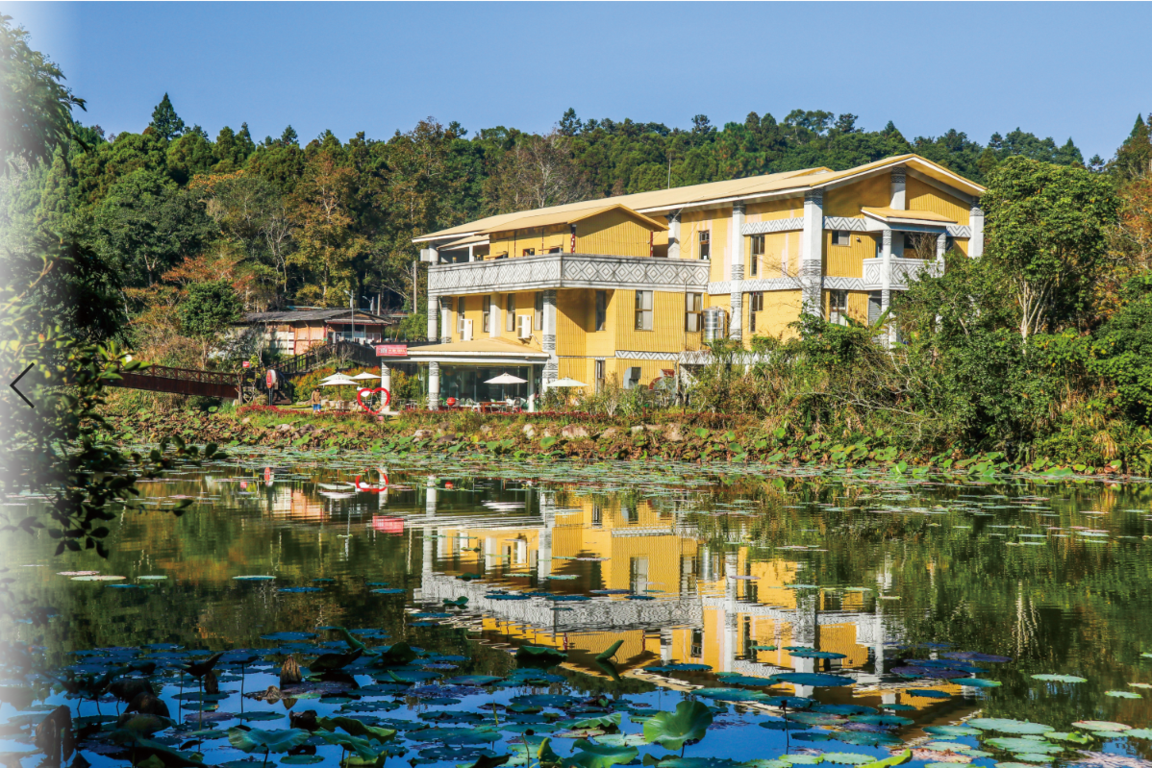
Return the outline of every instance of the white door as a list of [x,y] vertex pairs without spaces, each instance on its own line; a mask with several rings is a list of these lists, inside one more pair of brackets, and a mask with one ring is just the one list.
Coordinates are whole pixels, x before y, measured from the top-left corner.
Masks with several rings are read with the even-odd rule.
[[473,319],[465,319],[463,325],[463,331],[462,340],[467,341],[471,341],[473,337]]

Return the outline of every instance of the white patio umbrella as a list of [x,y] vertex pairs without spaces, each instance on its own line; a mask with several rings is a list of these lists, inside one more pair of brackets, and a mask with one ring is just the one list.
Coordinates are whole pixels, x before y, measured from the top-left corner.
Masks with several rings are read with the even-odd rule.
[[349,378],[344,378],[340,379],[332,379],[324,381],[319,386],[346,386],[348,385],[357,386],[357,382]]
[[356,380],[377,380],[380,378],[379,374],[370,373],[370,372],[365,371],[349,378]]
[[504,385],[511,384],[519,384],[528,383],[523,379],[507,373],[503,373],[503,374],[486,381],[487,384],[500,384],[502,388],[502,395],[505,394],[504,389]]

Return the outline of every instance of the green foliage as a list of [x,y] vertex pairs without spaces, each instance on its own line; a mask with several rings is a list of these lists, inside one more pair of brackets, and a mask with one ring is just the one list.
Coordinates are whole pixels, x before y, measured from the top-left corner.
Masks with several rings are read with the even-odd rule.
[[154,109],[149,127],[157,135],[164,140],[168,141],[181,135],[185,129],[185,124],[176,113],[167,93],[165,93],[162,100]]
[[683,748],[685,744],[697,742],[704,737],[713,720],[712,712],[706,705],[697,701],[683,701],[678,704],[675,712],[660,712],[648,719],[643,726],[644,739],[649,743],[659,743],[667,749],[673,751]]
[[203,364],[207,363],[208,352],[212,344],[222,338],[232,330],[232,324],[242,317],[242,304],[234,289],[226,281],[205,282],[188,285],[185,296],[178,306],[177,311],[183,333],[187,336],[200,341],[204,346]]

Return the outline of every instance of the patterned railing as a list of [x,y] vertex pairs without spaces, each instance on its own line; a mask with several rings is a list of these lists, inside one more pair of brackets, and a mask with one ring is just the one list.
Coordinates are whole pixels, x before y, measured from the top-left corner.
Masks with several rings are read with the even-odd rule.
[[241,384],[241,374],[195,369],[187,369],[154,365],[135,371],[120,371],[121,381],[110,383],[111,386],[188,395],[198,395],[211,397],[234,398],[238,397]]
[[451,295],[541,289],[572,288],[595,288],[661,290],[703,290],[707,287],[710,261],[641,257],[626,257],[583,254],[546,254],[534,256],[445,265],[432,265],[429,274],[429,291],[436,295]]
[[[908,284],[922,276],[930,276],[937,277],[943,274],[943,265],[940,261],[892,257],[891,289],[900,290],[906,289]],[[862,282],[861,289],[878,290],[882,288],[883,274],[883,259],[879,258],[863,260]]]

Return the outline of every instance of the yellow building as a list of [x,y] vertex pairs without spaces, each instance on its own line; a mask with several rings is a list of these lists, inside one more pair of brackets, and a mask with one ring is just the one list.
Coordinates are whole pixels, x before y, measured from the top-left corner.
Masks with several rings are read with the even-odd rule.
[[482,382],[504,371],[526,379],[528,395],[558,378],[571,377],[592,389],[612,380],[626,387],[643,386],[686,365],[705,361],[704,342],[726,337],[749,343],[752,336],[783,336],[804,311],[834,320],[875,321],[889,305],[892,294],[922,273],[938,274],[948,248],[978,258],[983,251],[983,214],[977,203],[985,189],[920,156],[903,154],[844,171],[816,168],[629,195],[489,217],[418,237],[422,259],[429,262],[429,337],[441,343],[411,350],[411,358],[428,364],[430,403],[435,408],[441,397],[491,399],[496,395]]

